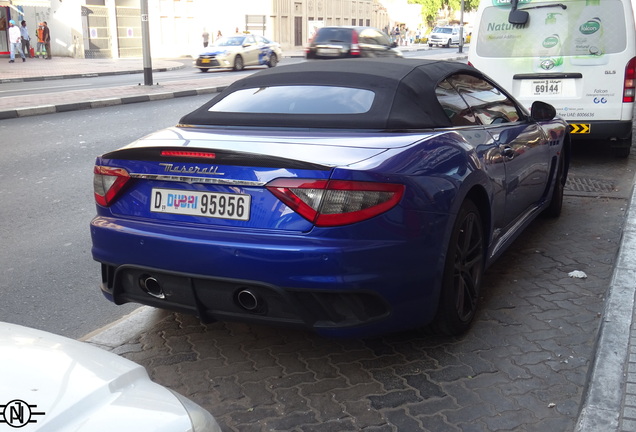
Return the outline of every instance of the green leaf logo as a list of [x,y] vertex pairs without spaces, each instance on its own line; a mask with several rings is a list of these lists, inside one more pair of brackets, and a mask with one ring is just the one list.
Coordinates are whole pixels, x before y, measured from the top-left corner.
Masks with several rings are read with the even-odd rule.
[[557,35],[553,35],[544,39],[543,43],[542,41],[542,46],[545,48],[553,48],[554,46],[558,45],[559,41],[559,37]]
[[601,26],[600,19],[596,18],[586,22],[579,27],[580,32],[583,34],[588,35],[592,34],[596,32],[600,29]]

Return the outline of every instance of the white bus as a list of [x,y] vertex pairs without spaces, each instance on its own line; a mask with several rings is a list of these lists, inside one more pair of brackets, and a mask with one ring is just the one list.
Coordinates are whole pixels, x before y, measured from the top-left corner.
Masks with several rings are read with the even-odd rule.
[[481,0],[468,57],[469,63],[493,78],[527,106],[537,99],[554,105],[558,114],[570,124],[573,140],[592,140],[609,144],[617,156],[625,157],[629,155],[632,141],[632,120],[634,107],[636,70],[636,33],[631,0]]

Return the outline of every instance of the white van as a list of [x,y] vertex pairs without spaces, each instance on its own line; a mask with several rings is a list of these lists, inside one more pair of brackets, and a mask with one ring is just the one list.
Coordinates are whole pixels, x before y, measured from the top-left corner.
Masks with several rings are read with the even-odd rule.
[[631,0],[562,0],[550,2],[543,0],[481,0],[468,57],[469,63],[493,78],[527,106],[537,99],[553,104],[558,114],[570,124],[573,139],[596,140],[610,145],[617,156],[628,157],[631,148],[636,72],[636,33]]

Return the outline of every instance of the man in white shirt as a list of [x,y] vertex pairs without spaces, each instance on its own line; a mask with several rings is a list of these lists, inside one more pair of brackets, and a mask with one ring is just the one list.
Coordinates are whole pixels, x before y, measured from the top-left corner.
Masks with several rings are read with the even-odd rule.
[[9,33],[10,53],[10,59],[9,63],[14,63],[15,59],[15,51],[17,50],[20,54],[23,62],[27,61],[26,60],[25,55],[22,49],[21,33],[19,28],[15,24],[15,20],[9,20],[9,28],[8,35]]

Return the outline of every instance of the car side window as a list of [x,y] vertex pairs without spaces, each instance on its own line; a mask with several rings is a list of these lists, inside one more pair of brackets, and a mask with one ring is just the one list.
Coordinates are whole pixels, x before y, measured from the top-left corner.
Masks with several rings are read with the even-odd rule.
[[515,122],[521,119],[517,105],[499,89],[483,79],[470,75],[462,74],[458,74],[447,78],[448,80],[459,93],[470,107],[481,124],[486,125],[511,122]]
[[388,39],[382,33],[375,29],[371,28],[367,28],[362,30],[359,34],[359,42],[362,43],[372,45],[382,45],[386,46],[390,45]]
[[247,36],[244,41],[244,45],[246,44],[250,44],[252,45],[256,43],[256,41],[254,37],[250,35],[251,36]]
[[387,35],[379,31],[375,31],[377,34],[377,38],[376,36],[377,42],[377,44],[387,46],[387,47],[391,45],[391,42]]
[[473,126],[479,124],[476,119],[470,108],[464,100],[450,83],[446,79],[438,84],[436,91],[436,96],[444,111],[451,121],[453,126]]

